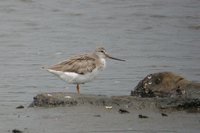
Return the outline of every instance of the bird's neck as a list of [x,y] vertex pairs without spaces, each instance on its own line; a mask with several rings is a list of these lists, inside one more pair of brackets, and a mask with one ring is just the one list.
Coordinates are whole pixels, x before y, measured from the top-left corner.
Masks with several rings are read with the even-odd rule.
[[105,58],[100,58],[100,68],[103,70],[106,66],[106,62]]

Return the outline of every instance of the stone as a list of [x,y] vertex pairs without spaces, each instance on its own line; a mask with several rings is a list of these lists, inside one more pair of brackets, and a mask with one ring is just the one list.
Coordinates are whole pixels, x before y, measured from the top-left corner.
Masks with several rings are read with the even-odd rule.
[[22,133],[24,132],[17,129],[13,129],[12,132],[13,133]]
[[101,106],[107,110],[117,111],[120,113],[128,113],[127,110],[150,109],[157,109],[165,111],[170,109],[178,110],[182,110],[200,112],[200,84],[195,82],[189,81],[181,76],[171,72],[159,72],[161,73],[148,74],[145,78],[141,80],[135,88],[131,91],[131,95],[119,96],[92,95],[88,94],[81,94],[62,92],[43,93],[39,94],[33,98],[33,102],[30,105],[30,107],[46,107],[69,106],[78,106],[82,105],[84,106],[88,105],[93,106]]
[[123,114],[130,113],[128,110],[120,108],[119,111],[120,114]]
[[139,114],[138,117],[141,118],[150,118],[147,116]]
[[133,96],[144,97],[180,97],[195,98],[199,98],[200,96],[200,83],[193,82],[188,80],[181,76],[175,73],[171,72],[158,72],[160,73],[155,73],[147,75],[144,79],[142,79],[134,89],[134,90],[131,91],[131,95]]
[[15,108],[17,109],[23,109],[25,107],[22,105],[20,105]]

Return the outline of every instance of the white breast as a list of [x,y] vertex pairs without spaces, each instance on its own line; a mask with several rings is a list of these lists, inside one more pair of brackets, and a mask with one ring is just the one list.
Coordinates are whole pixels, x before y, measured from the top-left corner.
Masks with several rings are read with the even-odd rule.
[[103,70],[106,66],[106,60],[103,58],[100,59],[101,65],[100,69]]

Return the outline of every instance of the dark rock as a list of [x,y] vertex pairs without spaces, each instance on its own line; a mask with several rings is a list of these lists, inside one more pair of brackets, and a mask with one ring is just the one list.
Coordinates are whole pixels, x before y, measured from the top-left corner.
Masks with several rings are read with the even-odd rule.
[[156,73],[147,75],[143,80],[141,80],[131,93],[132,96],[147,97],[189,97],[191,98],[200,97],[200,83],[196,83],[191,81],[186,80],[185,78],[176,74],[172,72],[159,72],[161,73]]
[[33,101],[30,107],[35,107],[33,106],[42,107],[46,107],[67,106],[88,105],[95,106],[112,107],[112,109],[117,109],[121,113],[128,113],[127,110],[121,109],[128,106],[129,110],[131,109],[154,109],[156,108],[164,110],[168,109],[183,110],[193,110],[200,111],[200,84],[186,80],[186,79],[174,73],[170,72],[161,72],[147,75],[144,79],[140,81],[133,91],[131,91],[131,96],[113,96],[109,97],[104,95],[93,95],[83,94],[79,95],[75,93],[57,92],[49,93],[45,93],[39,94],[33,98]]
[[121,114],[130,113],[130,112],[124,109],[119,109],[119,113]]
[[13,133],[22,133],[24,132],[17,129],[13,129],[12,132]]
[[138,97],[145,98],[149,97],[150,98],[154,98],[158,108],[163,109],[187,110],[194,110],[198,111],[200,107],[199,103],[200,99],[200,83],[189,81],[183,77],[179,75],[172,72],[158,72],[160,73],[155,73],[147,75],[144,79],[141,80],[131,93],[132,96],[136,96]]
[[66,97],[64,93],[62,94],[63,93],[54,92],[56,93],[51,94],[53,93],[46,93],[40,94],[33,98],[34,100],[32,104],[29,106],[62,106],[67,105],[72,106],[77,104],[77,101],[75,99],[68,97]]
[[123,113],[124,112],[123,107],[128,107],[130,111],[130,109],[156,109],[154,108],[165,110],[169,109],[182,110],[188,110],[192,108],[193,109],[200,110],[199,107],[199,99],[184,98],[182,97],[172,98],[164,97],[144,98],[132,96],[111,96],[113,97],[94,95],[90,95],[84,94],[78,95],[74,93],[54,92],[52,93],[45,93],[39,94],[35,96],[33,101],[30,106],[31,107],[46,107],[67,106],[87,105],[94,106],[101,106],[103,107],[108,106],[112,106],[114,110],[115,109],[118,109],[118,111]]
[[168,115],[164,113],[162,113],[160,114],[164,117],[167,117]]
[[15,108],[17,109],[23,109],[25,107],[22,105],[20,105]]
[[33,98],[33,102],[31,103],[29,107],[47,107],[66,106],[72,106],[83,105],[100,106],[104,106],[102,107],[108,106],[112,106],[112,107],[117,109],[125,107],[134,108],[155,108],[156,104],[157,103],[153,101],[155,100],[153,99],[146,98],[149,100],[138,98],[139,97],[127,96],[110,96],[112,97],[101,95],[93,95],[83,94],[79,95],[75,93],[58,92],[54,92],[52,93],[45,93],[39,94]]
[[196,108],[200,109],[200,99],[188,99],[188,100],[184,102],[184,103],[177,106],[178,109],[192,109]]
[[157,103],[157,107],[163,110],[166,109],[182,110],[184,110],[188,112],[200,112],[200,99],[184,98],[161,98],[163,99],[159,99]]
[[138,117],[141,118],[150,118],[147,116],[139,114]]
[[101,117],[101,115],[94,115],[94,117]]

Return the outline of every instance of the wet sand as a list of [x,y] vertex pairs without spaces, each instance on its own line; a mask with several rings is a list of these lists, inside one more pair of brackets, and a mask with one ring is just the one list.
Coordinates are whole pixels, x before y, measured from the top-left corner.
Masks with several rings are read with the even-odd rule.
[[[180,111],[176,109],[170,109],[172,108],[164,109],[159,108],[159,102],[155,102],[156,100],[152,98],[141,98],[130,96],[118,96],[112,97],[93,95],[89,95],[85,94],[79,95],[72,93],[63,93],[61,92],[57,93],[45,93],[37,95],[37,97],[40,97],[40,103],[28,108],[27,107],[20,109],[15,109],[15,119],[11,123],[7,123],[4,127],[4,132],[11,132],[11,129],[17,129],[26,133],[94,133],[114,133],[118,132],[123,133],[192,133],[198,133],[200,129],[200,113],[189,113],[185,111]],[[60,104],[52,100],[61,100],[70,101],[68,102],[61,102],[65,104]],[[35,103],[38,103],[38,98],[34,98]],[[64,99],[60,96],[65,96],[65,99]],[[51,105],[46,102],[50,101]],[[77,102],[70,102],[75,100]],[[47,99],[43,98],[46,97]]]
[[[73,106],[45,108],[43,107],[32,108],[18,109],[15,110],[16,118],[12,122],[5,125],[4,128],[4,132],[9,132],[7,131],[15,128],[23,131],[26,133],[88,133],[93,133],[97,132],[110,133],[114,133],[118,132],[123,133],[192,133],[198,133],[200,129],[200,113],[187,113],[183,111],[172,111],[163,112],[154,108],[144,109],[126,109],[131,113],[120,114],[117,108],[107,109],[103,106],[85,105],[81,105],[79,106]],[[139,118],[138,115],[144,115],[149,117],[147,118]],[[167,114],[167,116],[162,116],[161,113]]]

